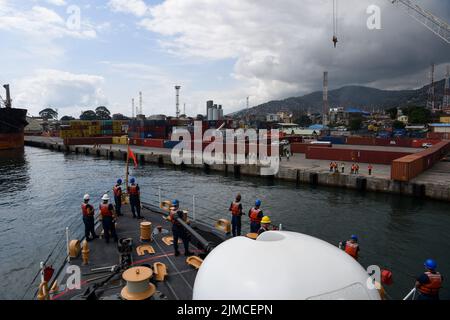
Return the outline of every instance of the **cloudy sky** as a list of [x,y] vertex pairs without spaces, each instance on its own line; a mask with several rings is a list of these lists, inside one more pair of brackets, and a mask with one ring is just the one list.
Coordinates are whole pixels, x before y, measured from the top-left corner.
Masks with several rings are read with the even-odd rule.
[[[28,108],[33,116],[46,106],[58,108],[60,116],[67,115],[79,116],[80,111],[106,105],[114,113],[131,114],[131,98],[138,98],[139,91],[143,91],[145,115],[164,113],[172,116],[175,112],[175,100],[174,85],[181,85],[181,103],[186,105],[186,114],[193,115],[205,112],[205,100],[212,99],[223,106],[227,114],[245,107],[247,95],[252,105],[320,90],[323,71],[328,69],[331,89],[350,84],[359,84],[389,89],[416,88],[426,84],[429,66],[433,61],[437,66],[437,78],[443,78],[446,63],[450,63],[450,46],[406,14],[403,9],[393,5],[387,0],[339,0],[338,47],[334,49],[331,40],[333,32],[332,0],[97,0],[0,0],[0,83],[11,83],[14,106]],[[415,0],[418,4],[445,20],[450,22],[450,0]],[[369,16],[366,11],[371,4],[381,8],[381,30],[369,30],[366,23]],[[76,19],[79,11],[81,19]]]

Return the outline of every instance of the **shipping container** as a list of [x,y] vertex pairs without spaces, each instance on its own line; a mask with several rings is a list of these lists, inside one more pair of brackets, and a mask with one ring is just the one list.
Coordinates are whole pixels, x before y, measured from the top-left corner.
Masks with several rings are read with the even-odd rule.
[[305,153],[306,160],[307,159],[330,160],[339,161],[358,162],[362,163],[383,164],[391,164],[393,160],[403,157],[412,153],[404,152],[378,151],[372,150],[345,149],[333,148],[322,148],[314,146],[315,147],[308,147]]
[[438,143],[427,149],[421,152],[414,154],[413,156],[400,158],[393,161],[391,168],[391,179],[398,181],[408,181],[412,179],[433,166],[435,163],[439,162],[442,158],[446,156],[450,149],[450,142],[444,141]]
[[321,141],[330,142],[333,144],[346,144],[347,137],[337,136],[325,136],[318,139],[318,141]]
[[149,147],[160,148],[164,148],[164,140],[162,139],[143,139],[141,143],[142,146]]
[[325,145],[326,144],[320,145],[311,145],[311,143],[292,143],[290,144],[291,148],[291,152],[294,153],[306,153],[307,148],[312,146],[315,147],[324,147],[329,148],[333,146],[331,144]]
[[164,141],[164,148],[168,149],[172,149],[177,145],[181,142],[180,141],[176,141],[166,140],[168,141]]
[[64,144],[67,145],[86,145],[107,144],[112,144],[112,137],[87,137],[85,138],[68,138],[64,139]]

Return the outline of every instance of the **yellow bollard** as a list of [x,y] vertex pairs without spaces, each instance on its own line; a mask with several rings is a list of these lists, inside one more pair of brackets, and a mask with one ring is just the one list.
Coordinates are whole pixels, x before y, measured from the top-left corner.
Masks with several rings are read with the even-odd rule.
[[89,262],[89,254],[90,250],[89,249],[88,243],[85,239],[83,242],[82,249],[82,255],[83,265],[87,265]]
[[56,279],[52,286],[50,290],[50,294],[53,294],[59,291],[59,287],[58,282]]
[[42,301],[44,300],[48,300],[49,296],[48,289],[48,283],[44,281],[39,285],[38,293],[37,298],[37,299]]

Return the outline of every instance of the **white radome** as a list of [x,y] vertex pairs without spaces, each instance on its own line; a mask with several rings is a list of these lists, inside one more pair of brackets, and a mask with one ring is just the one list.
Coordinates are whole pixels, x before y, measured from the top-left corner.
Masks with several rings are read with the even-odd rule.
[[204,260],[195,280],[193,295],[193,300],[303,300],[307,299],[346,300],[379,300],[380,296],[377,289],[367,284],[369,277],[367,273],[358,262],[341,250],[322,240],[299,233],[280,231],[270,231],[260,235],[256,241],[245,237],[236,237],[224,242],[214,249]]

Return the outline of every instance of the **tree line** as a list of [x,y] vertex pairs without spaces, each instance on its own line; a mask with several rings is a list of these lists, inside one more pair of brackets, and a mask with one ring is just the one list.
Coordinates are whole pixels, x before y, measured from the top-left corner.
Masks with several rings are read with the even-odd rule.
[[[83,111],[78,119],[80,120],[92,121],[97,120],[129,120],[129,118],[119,113],[111,115],[111,112],[104,106],[98,106],[95,110],[91,110]],[[45,108],[39,112],[39,116],[44,119],[48,121],[49,120],[58,120],[58,113],[55,109],[49,108]],[[60,121],[78,120],[71,116],[65,116],[61,117]]]

